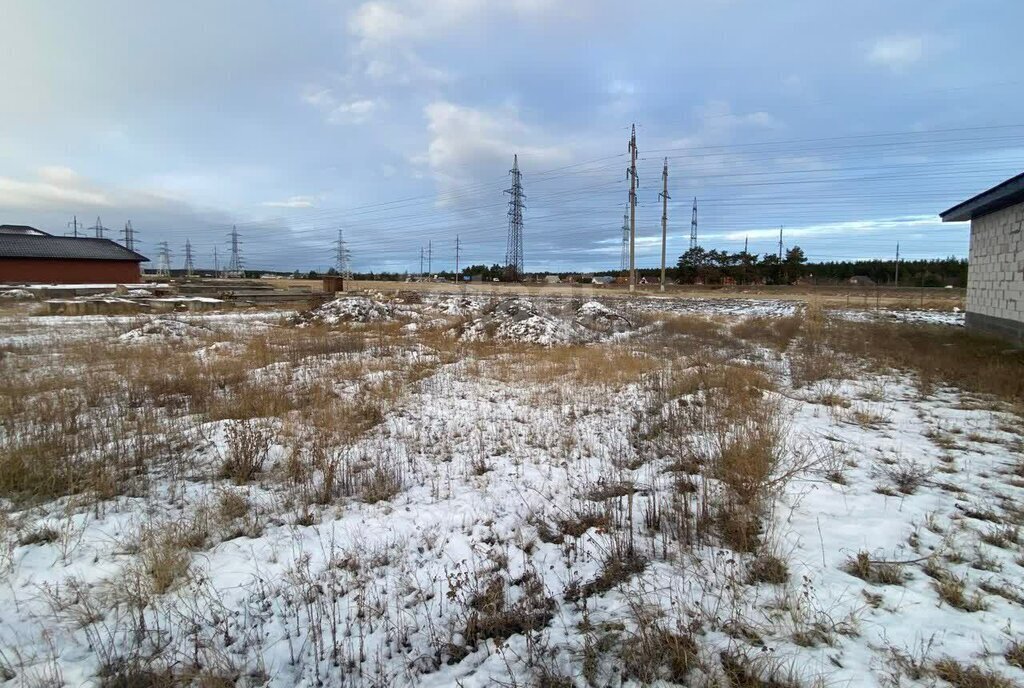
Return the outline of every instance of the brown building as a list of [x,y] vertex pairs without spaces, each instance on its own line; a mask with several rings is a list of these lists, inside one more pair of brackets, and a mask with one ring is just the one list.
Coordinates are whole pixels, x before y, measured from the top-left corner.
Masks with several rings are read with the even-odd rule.
[[149,260],[145,257],[109,239],[77,237],[58,237],[34,228],[21,225],[0,225],[0,283],[92,284],[121,283],[139,283],[141,279],[141,263]]

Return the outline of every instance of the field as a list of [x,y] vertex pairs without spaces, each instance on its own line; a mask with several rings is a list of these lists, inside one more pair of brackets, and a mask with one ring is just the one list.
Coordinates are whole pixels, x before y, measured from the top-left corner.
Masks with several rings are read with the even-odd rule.
[[790,688],[857,685],[1004,688],[1024,684],[1024,355],[963,331],[960,312],[890,304],[867,310],[841,299],[722,293],[710,298],[627,298],[602,292],[449,292],[424,288],[343,296],[310,312],[240,311],[159,317],[37,317],[13,307],[0,316],[0,682],[31,686],[615,686],[670,685]]
[[[639,284],[638,289],[641,294],[653,297],[710,299],[715,298],[730,298],[811,301],[826,307],[876,308],[950,311],[954,309],[964,310],[965,289],[956,288],[937,288],[837,285],[782,285],[706,286],[669,284],[665,293],[660,293],[658,284]],[[549,284],[469,283],[349,281],[346,288],[353,291],[367,290],[389,292],[394,290],[460,293],[495,296],[558,296],[576,298],[612,298],[629,296],[627,286],[623,284],[597,286],[590,284]],[[296,287],[319,291],[322,287],[322,281],[305,279],[273,279],[264,282],[283,287]]]

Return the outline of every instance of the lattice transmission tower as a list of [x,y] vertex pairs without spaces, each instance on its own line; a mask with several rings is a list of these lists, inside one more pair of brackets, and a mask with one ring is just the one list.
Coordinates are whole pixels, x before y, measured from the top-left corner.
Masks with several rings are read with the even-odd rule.
[[192,277],[194,273],[194,266],[192,249],[191,244],[189,239],[186,239],[185,245],[184,264],[184,270],[187,277]]
[[226,269],[227,276],[233,277],[237,277],[242,275],[244,263],[241,257],[239,234],[236,227],[234,225],[229,235],[230,253],[230,257],[228,265]]
[[343,230],[339,228],[336,246],[336,271],[346,280],[352,280],[351,259],[351,254],[344,239]]
[[168,242],[164,241],[158,245],[158,252],[157,273],[159,276],[170,277],[170,259],[171,255]]
[[518,158],[515,154],[513,168],[508,172],[512,177],[512,187],[503,192],[510,195],[508,215],[508,231],[506,255],[506,280],[511,281],[518,281],[522,279],[524,271],[523,236],[523,211],[525,207],[521,173],[518,167]]
[[136,244],[136,232],[132,226],[131,221],[127,221],[124,228],[121,233],[124,241],[123,245],[130,250],[134,251]]

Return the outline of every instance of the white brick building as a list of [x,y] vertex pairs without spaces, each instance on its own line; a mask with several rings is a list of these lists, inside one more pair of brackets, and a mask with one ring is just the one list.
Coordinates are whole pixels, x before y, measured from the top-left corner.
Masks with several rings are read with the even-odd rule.
[[941,217],[944,222],[971,221],[966,323],[969,328],[1000,336],[1024,345],[1024,173],[1002,183],[942,213]]

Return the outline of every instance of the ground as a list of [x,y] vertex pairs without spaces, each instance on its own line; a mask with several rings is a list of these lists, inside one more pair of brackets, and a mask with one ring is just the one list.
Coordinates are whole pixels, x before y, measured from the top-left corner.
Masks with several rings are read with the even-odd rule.
[[1024,466],[1024,360],[995,342],[971,338],[956,312],[851,307],[762,298],[668,299],[413,292],[344,295],[312,312],[232,312],[162,317],[34,317],[18,310],[0,318],[0,406],[0,678],[15,685],[720,686],[1012,686],[1024,684]]

